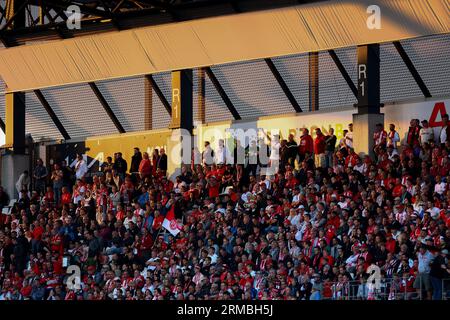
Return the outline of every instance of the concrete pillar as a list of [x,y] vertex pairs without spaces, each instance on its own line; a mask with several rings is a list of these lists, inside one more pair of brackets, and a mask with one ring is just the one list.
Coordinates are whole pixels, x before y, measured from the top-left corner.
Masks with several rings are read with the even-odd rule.
[[180,172],[182,165],[184,164],[189,166],[191,157],[193,120],[193,92],[192,77],[193,73],[191,69],[172,71],[172,119],[170,127],[172,130],[172,135],[167,145],[168,151],[168,171],[171,179],[173,180]]
[[373,156],[373,136],[376,124],[380,123],[384,124],[384,114],[380,114],[380,71],[379,44],[366,45],[358,46],[357,50],[358,62],[358,104],[357,102],[358,113],[353,114],[353,145],[356,153],[361,154],[368,154]]
[[1,168],[1,184],[10,197],[10,199],[18,199],[18,193],[15,187],[15,185],[20,176],[25,170],[29,170],[29,155],[24,155],[7,153],[1,156],[2,163]]
[[353,114],[353,145],[355,152],[361,156],[369,154],[373,158],[373,137],[375,130],[376,124],[380,123],[384,124],[384,114]]

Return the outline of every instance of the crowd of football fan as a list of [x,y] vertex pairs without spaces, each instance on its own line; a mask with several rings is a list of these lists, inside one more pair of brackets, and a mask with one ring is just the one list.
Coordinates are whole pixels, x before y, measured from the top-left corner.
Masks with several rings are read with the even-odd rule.
[[[450,124],[445,114],[441,127],[434,132],[426,121],[412,120],[406,137],[402,142],[393,124],[387,133],[380,123],[374,135],[374,157],[359,157],[353,149],[353,131],[351,123],[339,142],[331,129],[324,134],[316,128],[313,136],[304,128],[298,141],[291,135],[285,140],[274,139],[280,158],[270,157],[271,146],[258,143],[258,151],[239,145],[229,151],[221,140],[215,150],[206,142],[203,153],[193,152],[193,164],[184,166],[175,182],[167,178],[167,156],[162,148],[150,155],[136,148],[129,167],[120,152],[101,165],[101,172],[91,172],[81,155],[72,168],[64,162],[54,164],[50,171],[40,160],[31,173],[23,172],[16,184],[18,195],[7,195],[0,186],[0,207],[6,207],[10,198],[18,198],[10,213],[2,215],[0,226],[0,300],[73,300],[266,299],[440,299],[448,295],[450,272],[448,253],[450,246],[450,161]],[[169,209],[175,213],[178,232],[175,236],[162,226]],[[247,163],[227,163],[227,154],[244,152]],[[261,164],[261,148],[267,148],[270,164]],[[276,161],[276,172],[272,175],[263,175],[266,166],[272,167]]]

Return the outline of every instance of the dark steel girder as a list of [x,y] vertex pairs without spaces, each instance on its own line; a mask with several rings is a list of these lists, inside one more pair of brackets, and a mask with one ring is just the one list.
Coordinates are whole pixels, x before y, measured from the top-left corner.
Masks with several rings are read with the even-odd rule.
[[214,86],[229,110],[233,116],[235,120],[241,120],[241,116],[240,115],[231,101],[225,91],[209,66],[205,68],[206,73],[210,79]]
[[[301,1],[295,0],[209,0],[175,3],[170,3],[154,0],[144,0],[134,1],[147,6],[140,8],[136,7],[130,8],[126,6],[129,1],[117,1],[115,6],[111,6],[110,1],[104,1],[108,7],[109,11],[102,7],[100,0],[98,0],[97,7],[75,1],[44,0],[44,5],[56,11],[67,8],[70,4],[75,3],[79,6],[82,14],[86,15],[82,20],[82,29],[71,31],[74,37],[116,30],[118,26],[123,30],[134,28],[195,19],[218,16],[240,12],[247,12],[278,8],[306,3],[321,2],[326,0],[305,0]],[[15,45],[22,45],[35,39],[42,41],[53,40],[56,26],[53,22],[42,25],[30,26],[13,30],[3,30],[3,37],[8,39]],[[28,0],[31,5],[39,5],[39,0]],[[63,21],[57,25],[63,25],[62,30],[67,22]]]
[[95,83],[93,82],[89,82],[89,85],[106,112],[116,127],[120,134],[121,133],[126,133],[125,129],[123,127],[111,108],[106,100]]
[[358,95],[358,91],[355,84],[354,83],[339,58],[334,50],[328,50],[328,52],[343,77],[344,78],[355,97],[359,96]]
[[163,105],[166,110],[171,117],[172,113],[172,109],[170,104],[166,98],[158,85],[154,79],[152,75],[146,75],[146,77],[150,82],[152,86],[153,89],[157,95],[160,101]]
[[273,62],[270,58],[266,58],[265,61],[275,78],[286,96],[297,113],[298,112],[302,112],[302,110],[300,106],[281,75]]
[[2,118],[0,118],[0,129],[4,132],[2,133],[6,133],[6,129],[5,129],[6,127],[4,122]]
[[399,41],[394,41],[393,43],[397,51],[413,77],[423,94],[426,98],[432,97],[431,93],[418,72],[408,55]]
[[61,122],[40,90],[34,90],[34,92],[36,96],[44,108],[59,131],[65,140],[69,140],[70,136]]

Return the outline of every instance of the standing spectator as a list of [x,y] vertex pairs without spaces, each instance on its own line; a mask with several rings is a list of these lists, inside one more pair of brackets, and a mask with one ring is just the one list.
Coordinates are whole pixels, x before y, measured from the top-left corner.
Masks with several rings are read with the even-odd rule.
[[307,154],[312,155],[314,150],[314,145],[313,140],[307,128],[303,128],[302,135],[300,138],[299,149],[298,153],[300,158],[299,161],[301,162],[305,159],[306,155]]
[[143,180],[147,177],[151,176],[152,172],[152,168],[148,153],[144,151],[143,156],[143,157],[139,164],[138,169],[140,176],[141,180]]
[[224,146],[224,141],[223,139],[219,139],[217,148],[215,152],[215,164],[224,164],[228,161],[226,161],[228,158],[228,151],[225,145]]
[[270,175],[274,175],[278,172],[280,165],[280,151],[281,147],[280,136],[279,134],[274,134],[270,144],[270,158],[269,156],[270,164],[270,168],[268,173],[266,174]]
[[440,132],[439,141],[442,147],[444,147],[446,143],[446,142],[450,141],[450,127],[449,118],[448,114],[444,114],[443,116],[442,114],[442,127]]
[[255,176],[256,176],[257,169],[259,160],[259,148],[257,144],[256,140],[252,139],[248,146],[245,149],[247,161],[247,165],[246,170],[248,175]]
[[420,130],[420,143],[423,147],[425,144],[429,144],[432,140],[434,143],[434,132],[433,128],[430,127],[428,121],[426,120],[424,120],[421,122],[423,126]]
[[88,170],[88,168],[86,162],[81,154],[80,153],[77,157],[77,161],[75,165],[75,176],[77,180],[80,180],[84,178]]
[[410,126],[408,130],[406,142],[410,147],[414,147],[415,145],[419,143],[420,132],[420,128],[421,129],[416,120],[417,119],[412,119],[410,122]]
[[383,127],[383,124],[379,123],[377,123],[373,138],[374,145],[373,149],[376,162],[378,159],[378,155],[384,152],[385,150],[387,139],[387,134]]
[[348,131],[345,135],[345,144],[348,149],[353,148],[353,124],[351,123],[349,124],[348,125]]
[[422,289],[425,289],[427,293],[427,299],[431,301],[432,295],[432,288],[430,280],[430,274],[431,266],[430,268],[431,263],[434,258],[433,254],[424,246],[426,245],[421,245],[418,254],[417,252],[418,264],[418,274],[414,283],[414,287],[417,291],[417,292],[420,297]]
[[448,254],[448,249],[442,249],[438,255],[434,259],[431,265],[430,274],[430,278],[433,289],[433,293],[432,300],[442,300],[443,279],[450,277],[450,273],[447,270],[448,258],[447,260]]
[[40,195],[44,194],[46,189],[46,180],[48,173],[47,169],[43,164],[43,163],[42,159],[37,159],[37,164],[35,168],[33,173],[33,177],[35,180],[35,188],[34,190]]
[[140,172],[139,171],[139,167],[142,159],[142,154],[137,146],[134,149],[134,153],[131,160],[130,171],[131,174]]
[[55,203],[56,206],[58,206],[60,202],[61,196],[61,190],[64,184],[63,183],[64,174],[59,165],[60,164],[54,164],[54,170],[53,170],[51,175],[51,179],[53,183],[53,188]]
[[114,163],[114,167],[113,167],[115,171],[122,181],[123,180],[125,179],[125,175],[127,171],[128,167],[128,165],[125,159],[123,159],[121,151],[116,154],[115,162]]
[[22,191],[25,190],[27,193],[29,190],[30,184],[31,182],[28,170],[25,170],[19,177],[19,178],[16,183],[16,189],[19,195],[19,199]]
[[320,167],[322,168],[326,167],[325,153],[326,143],[326,139],[320,128],[316,128],[316,137],[314,140],[314,145],[315,163],[316,167]]
[[152,153],[152,176],[156,176],[157,171],[158,167],[159,155],[159,150],[155,148]]
[[64,161],[61,161],[61,169],[63,172],[63,185],[67,187],[71,187],[73,184],[73,177],[74,173],[72,168],[69,166],[67,164],[66,160],[62,160]]
[[395,125],[391,123],[389,126],[389,132],[387,136],[387,147],[391,147],[395,150],[397,150],[397,143],[401,142],[400,141],[400,137],[398,133],[395,129]]
[[205,149],[204,150],[202,153],[202,164],[205,165],[210,166],[214,161],[214,155],[215,157],[214,151],[211,147],[210,143],[209,141],[205,141],[204,146]]
[[293,134],[289,134],[287,143],[286,144],[287,150],[288,162],[293,168],[297,157],[298,153],[298,146],[294,139],[294,135]]
[[107,173],[112,171],[114,163],[113,163],[111,155],[106,158],[106,162],[104,162],[101,166],[101,171],[106,174]]
[[333,165],[333,157],[336,147],[337,138],[335,134],[334,135],[334,130],[335,129],[331,128],[329,130],[329,134],[326,138],[326,167],[332,167]]
[[161,148],[159,152],[160,152],[159,158],[158,161],[158,168],[161,172],[162,175],[165,176],[167,171],[168,165],[168,159],[164,148]]

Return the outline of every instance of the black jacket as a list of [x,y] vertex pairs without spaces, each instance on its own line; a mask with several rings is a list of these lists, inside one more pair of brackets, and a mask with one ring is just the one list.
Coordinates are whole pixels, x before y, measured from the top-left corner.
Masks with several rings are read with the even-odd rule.
[[140,151],[132,156],[130,169],[130,173],[137,172],[139,171],[139,166],[142,159],[142,155]]
[[159,159],[158,162],[158,167],[160,170],[167,171],[167,156],[166,154],[162,154]]

